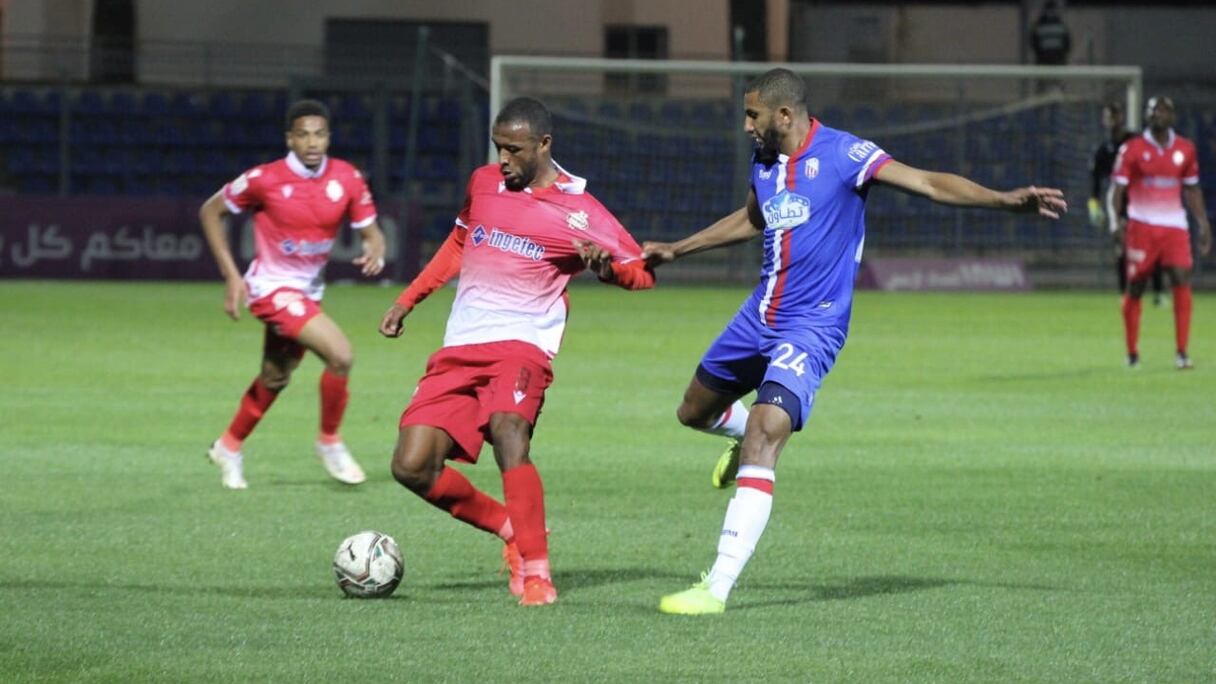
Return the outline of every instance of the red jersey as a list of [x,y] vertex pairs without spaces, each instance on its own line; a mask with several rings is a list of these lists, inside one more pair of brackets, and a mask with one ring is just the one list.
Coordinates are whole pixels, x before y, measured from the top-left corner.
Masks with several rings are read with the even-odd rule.
[[1153,226],[1188,230],[1187,217],[1182,201],[1182,185],[1196,185],[1199,181],[1199,170],[1196,149],[1192,142],[1170,130],[1167,145],[1160,146],[1147,128],[1142,135],[1131,138],[1120,147],[1112,175],[1112,181],[1126,187],[1128,200],[1127,214],[1129,219]]
[[255,210],[255,235],[256,255],[245,274],[251,299],[255,300],[283,286],[304,291],[311,299],[320,301],[324,288],[323,271],[344,218],[348,219],[352,228],[361,229],[376,220],[376,209],[365,180],[354,166],[339,159],[326,157],[315,171],[307,168],[292,152],[283,159],[254,167],[224,186],[223,195],[227,208],[234,214]]
[[586,180],[570,174],[555,164],[560,175],[555,183],[543,189],[507,190],[499,165],[490,164],[475,170],[469,181],[463,206],[456,220],[457,231],[464,231],[458,290],[446,328],[444,347],[518,339],[536,346],[551,358],[556,354],[562,340],[568,309],[566,290],[569,280],[585,268],[573,244],[574,240],[590,240],[611,253],[616,263],[639,273],[627,286],[636,289],[654,286],[653,274],[640,268],[640,246],[612,214],[585,190]]

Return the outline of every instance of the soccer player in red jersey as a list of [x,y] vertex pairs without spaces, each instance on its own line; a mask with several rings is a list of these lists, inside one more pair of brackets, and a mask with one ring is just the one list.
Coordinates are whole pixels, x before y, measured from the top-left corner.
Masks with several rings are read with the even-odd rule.
[[[222,484],[229,489],[246,489],[241,445],[290,380],[306,349],[316,353],[326,365],[320,377],[320,428],[315,451],[331,477],[348,484],[362,483],[366,477],[338,434],[348,400],[347,383],[353,360],[351,344],[339,327],[319,306],[324,288],[323,270],[341,225],[347,220],[362,238],[363,254],[353,260],[365,276],[374,276],[383,270],[385,245],[372,196],[361,173],[349,163],[327,156],[330,139],[330,114],[324,103],[305,99],[291,105],[286,115],[286,142],[289,152],[285,158],[247,170],[208,199],[199,211],[202,228],[226,284],[224,311],[236,321],[243,302],[266,325],[261,370],[245,393],[228,428],[208,451],[208,456],[222,471]],[[253,211],[256,255],[242,279],[228,244],[224,218]]]
[[1142,306],[1141,299],[1150,275],[1159,266],[1168,274],[1172,285],[1176,348],[1175,366],[1181,371],[1194,367],[1187,351],[1192,306],[1191,275],[1193,263],[1186,209],[1190,210],[1198,229],[1198,249],[1203,256],[1209,253],[1212,241],[1211,228],[1199,184],[1199,167],[1194,143],[1174,132],[1175,104],[1167,97],[1153,97],[1147,102],[1145,114],[1148,125],[1142,135],[1130,139],[1120,147],[1112,176],[1113,187],[1112,204],[1117,207],[1127,198],[1127,218],[1111,215],[1111,228],[1125,243],[1128,289],[1121,301],[1129,366],[1135,369],[1139,364],[1138,336]]
[[[542,481],[529,455],[531,436],[553,375],[550,362],[560,347],[568,314],[567,283],[586,267],[602,281],[632,290],[653,287],[654,274],[640,258],[640,247],[613,215],[585,190],[586,181],[564,170],[551,158],[552,126],[549,111],[535,99],[520,98],[507,103],[495,119],[492,134],[499,161],[473,171],[453,231],[429,263],[385,313],[378,329],[387,337],[401,336],[406,315],[433,291],[459,273],[459,285],[446,328],[444,344],[430,359],[413,397],[402,415],[392,465],[393,476],[405,487],[458,519],[504,540],[503,555],[511,570],[510,590],[525,605],[549,605],[558,598],[550,574]],[[478,490],[457,469],[445,466],[448,459],[476,463],[484,441],[489,441],[502,474],[504,503]]]

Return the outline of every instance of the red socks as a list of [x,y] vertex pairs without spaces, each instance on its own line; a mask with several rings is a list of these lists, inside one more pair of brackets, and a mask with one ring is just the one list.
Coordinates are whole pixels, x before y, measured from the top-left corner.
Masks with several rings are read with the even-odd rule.
[[[1142,307],[1141,299],[1124,295],[1122,299],[1122,313],[1124,324],[1127,349],[1129,355],[1138,353],[1137,344]],[[1188,289],[1188,326],[1189,324],[1189,287]],[[1175,302],[1175,312],[1179,304]]]
[[508,516],[507,507],[479,490],[459,471],[451,467],[444,467],[424,498],[437,507],[447,511],[455,518],[483,530],[504,538],[510,537],[511,524]]
[[515,532],[514,540],[523,559],[525,576],[549,576],[543,485],[535,465],[529,463],[509,469],[502,473],[504,498]]
[[221,439],[230,450],[237,451],[244,439],[248,436],[277,397],[279,393],[268,389],[259,377],[254,380],[248,388],[241,400],[240,405],[226,433]]
[[1179,353],[1186,353],[1189,337],[1192,309],[1192,290],[1190,285],[1173,286],[1173,307],[1175,327],[1176,346]]
[[320,375],[320,431],[323,438],[327,436],[336,436],[347,405],[349,394],[347,388],[348,380],[347,376],[335,374],[326,369]]

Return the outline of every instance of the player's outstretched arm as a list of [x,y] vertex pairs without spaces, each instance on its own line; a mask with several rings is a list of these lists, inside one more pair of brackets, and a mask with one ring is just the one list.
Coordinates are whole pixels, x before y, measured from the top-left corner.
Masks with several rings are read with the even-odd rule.
[[722,218],[708,227],[674,243],[647,241],[642,244],[642,258],[649,264],[653,266],[671,262],[677,259],[691,254],[747,241],[762,233],[765,224],[757,202],[754,189],[749,194],[746,206]]
[[373,222],[359,230],[362,243],[362,255],[352,260],[353,264],[360,267],[362,275],[369,277],[377,275],[382,271],[385,265],[385,240],[384,235],[377,222]]
[[221,189],[200,206],[199,217],[203,232],[214,258],[225,281],[226,290],[224,304],[224,310],[234,321],[239,319],[239,313],[247,298],[247,290],[229,246],[224,220],[230,214]]
[[1209,254],[1212,246],[1212,231],[1203,198],[1202,191],[1199,184],[1184,186],[1183,191],[1183,198],[1187,207],[1195,218],[1198,234],[1198,248],[1201,255],[1205,256]]
[[936,202],[949,205],[999,209],[1023,213],[1035,213],[1055,220],[1068,209],[1062,191],[1055,188],[1025,187],[1003,192],[987,188],[956,174],[926,171],[893,161],[878,170],[874,177],[877,181],[911,193],[922,195]]

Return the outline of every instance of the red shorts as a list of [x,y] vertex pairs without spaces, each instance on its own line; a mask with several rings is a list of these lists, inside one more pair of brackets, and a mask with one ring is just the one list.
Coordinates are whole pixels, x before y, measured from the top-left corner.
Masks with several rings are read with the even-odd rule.
[[505,412],[519,414],[535,427],[544,401],[544,392],[554,379],[549,358],[536,346],[520,341],[502,341],[442,348],[429,358],[426,370],[400,420],[399,426],[426,425],[444,430],[456,443],[448,457],[472,463],[476,462],[484,442],[489,440],[489,422],[491,414]]
[[292,288],[279,288],[248,304],[251,313],[270,327],[278,335],[292,339],[296,339],[304,325],[322,312],[319,304],[300,291]]
[[1128,220],[1125,249],[1127,274],[1129,280],[1139,280],[1150,276],[1158,266],[1190,269],[1193,265],[1189,231],[1176,228],[1159,227],[1132,220]]

